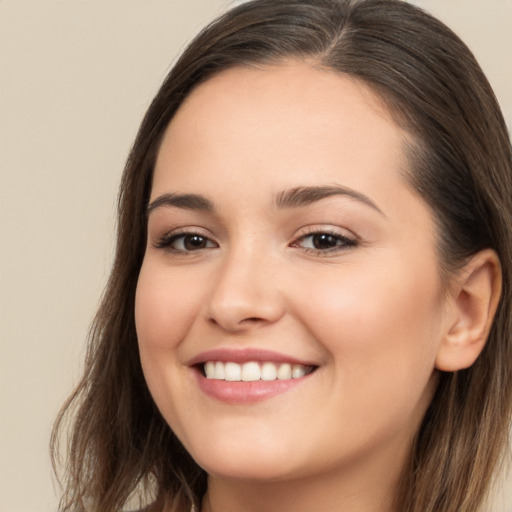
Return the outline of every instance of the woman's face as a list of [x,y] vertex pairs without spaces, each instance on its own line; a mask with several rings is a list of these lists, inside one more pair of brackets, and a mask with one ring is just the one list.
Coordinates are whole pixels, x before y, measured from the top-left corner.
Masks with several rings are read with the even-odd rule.
[[294,61],[279,66],[225,71],[193,90],[169,125],[158,154],[148,214],[148,240],[136,295],[136,322],[142,365],[149,389],[162,414],[194,459],[213,476],[254,480],[281,480],[318,475],[372,470],[375,476],[397,472],[409,449],[411,440],[431,399],[435,382],[434,361],[442,333],[445,304],[441,293],[433,216],[424,202],[402,179],[408,165],[403,150],[408,136],[396,126],[374,95],[356,80]]

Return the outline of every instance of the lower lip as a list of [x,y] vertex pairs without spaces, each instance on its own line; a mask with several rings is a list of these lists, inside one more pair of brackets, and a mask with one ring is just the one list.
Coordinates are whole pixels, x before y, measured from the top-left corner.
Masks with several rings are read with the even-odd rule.
[[201,390],[210,397],[220,401],[235,404],[244,404],[258,402],[265,400],[286,392],[299,385],[311,376],[312,374],[296,379],[265,381],[261,380],[255,381],[229,381],[214,379],[208,379],[200,372],[196,371],[198,383]]

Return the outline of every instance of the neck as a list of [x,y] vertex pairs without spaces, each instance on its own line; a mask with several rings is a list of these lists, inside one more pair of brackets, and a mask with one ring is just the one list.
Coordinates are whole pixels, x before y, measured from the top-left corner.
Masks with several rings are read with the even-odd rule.
[[265,482],[243,481],[210,476],[208,482],[208,491],[203,500],[201,512],[281,512],[286,509],[296,512],[339,512],[396,512],[394,500],[407,453],[395,454],[395,459],[386,457],[386,464],[375,466],[370,470],[364,465],[357,467],[350,465],[327,473],[306,477],[280,481]]

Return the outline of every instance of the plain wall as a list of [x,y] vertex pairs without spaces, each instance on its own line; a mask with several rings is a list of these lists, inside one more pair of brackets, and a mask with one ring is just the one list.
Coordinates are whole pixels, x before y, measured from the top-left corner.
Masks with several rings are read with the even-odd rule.
[[[177,53],[198,29],[227,6],[228,0],[103,0],[0,0],[0,248],[0,512],[49,512],[57,509],[57,500],[52,483],[47,445],[53,420],[66,395],[78,380],[88,326],[95,312],[111,261],[117,187],[124,162],[144,111]],[[416,1],[448,23],[473,49],[492,83],[512,127],[512,0],[422,0]],[[500,494],[493,512],[512,512],[512,483],[506,483],[507,498]]]

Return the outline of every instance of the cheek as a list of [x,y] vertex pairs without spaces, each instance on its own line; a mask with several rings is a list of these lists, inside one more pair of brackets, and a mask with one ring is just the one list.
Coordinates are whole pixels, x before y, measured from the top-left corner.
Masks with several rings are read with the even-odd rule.
[[142,266],[137,286],[135,305],[135,321],[138,338],[141,351],[168,351],[179,346],[180,342],[185,336],[197,314],[198,297],[189,281],[165,269],[159,269],[158,265],[153,265],[145,260]]
[[181,354],[182,341],[189,332],[198,312],[198,290],[190,285],[190,275],[186,279],[182,273],[172,273],[164,266],[157,264],[150,258],[143,262],[137,286],[135,302],[135,320],[141,363],[145,379],[151,394],[157,406],[164,417],[172,427],[180,429],[175,420],[175,411],[183,407],[183,403],[191,402],[190,390],[187,386],[187,381],[183,377],[183,358]]
[[440,337],[440,304],[438,290],[439,279],[435,268],[422,271],[414,266],[385,265],[381,267],[346,268],[338,278],[318,279],[308,287],[308,307],[301,308],[305,313],[304,322],[313,334],[328,350],[341,382],[356,393],[356,388],[363,394],[363,389],[379,394],[386,386],[388,393],[400,396],[404,389],[414,390],[420,395],[433,373],[435,356]]
[[185,279],[183,274],[169,272],[167,267],[155,264],[150,260],[144,260],[138,282],[135,303],[135,320],[141,364],[146,382],[154,400],[164,416],[170,419],[181,397],[186,397],[188,392],[181,377],[183,369],[182,342],[191,328],[198,313],[198,292],[190,283],[190,279]]

